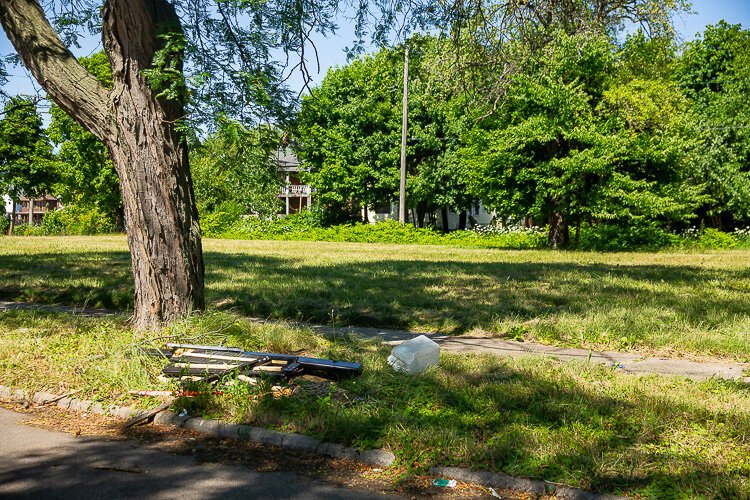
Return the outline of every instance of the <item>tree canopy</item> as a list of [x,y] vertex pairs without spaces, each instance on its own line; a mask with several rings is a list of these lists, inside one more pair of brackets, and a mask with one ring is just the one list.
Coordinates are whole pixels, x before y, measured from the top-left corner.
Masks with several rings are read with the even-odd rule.
[[[118,178],[108,151],[102,141],[79,125],[64,111],[58,106],[54,105],[50,108],[51,120],[48,130],[49,138],[58,147],[55,155],[58,180],[51,188],[51,192],[61,197],[65,205],[73,204],[82,208],[92,208],[107,216],[117,228],[124,228],[123,210]],[[79,59],[82,65],[106,87],[112,87],[112,75],[105,53],[99,52],[91,56]]]
[[[330,212],[346,217],[356,216],[359,208],[371,208],[398,198],[401,127],[404,46],[398,48],[382,50],[374,55],[360,58],[346,66],[329,71],[321,85],[303,100],[297,131],[303,147],[301,153],[306,165],[311,169],[310,182],[316,189],[317,200]],[[457,93],[434,70],[449,42],[432,37],[413,37],[407,42],[410,51],[407,156],[407,196],[409,207],[416,209],[421,225],[427,212],[444,207],[461,210],[467,207],[473,198],[468,195],[461,166],[454,158],[458,130],[463,117],[460,112]]]
[[750,102],[747,97],[750,93],[750,30],[723,22],[707,27],[703,36],[688,44],[675,70],[677,79],[685,94],[691,101],[696,123],[696,130],[700,143],[693,166],[695,177],[706,185],[708,198],[701,208],[703,214],[713,218],[716,226],[730,225],[737,220],[748,220],[750,216],[750,122]]
[[201,214],[219,211],[227,211],[235,215],[255,214],[263,218],[277,214],[280,204],[278,196],[282,181],[275,159],[275,155],[281,143],[281,133],[276,127],[262,126],[249,129],[236,121],[224,119],[219,122],[219,128],[204,141],[191,149],[191,166],[194,182],[198,207]]
[[0,189],[16,201],[20,195],[33,197],[46,194],[56,179],[51,145],[43,127],[42,120],[37,111],[36,103],[29,98],[13,97],[6,102],[0,122]]

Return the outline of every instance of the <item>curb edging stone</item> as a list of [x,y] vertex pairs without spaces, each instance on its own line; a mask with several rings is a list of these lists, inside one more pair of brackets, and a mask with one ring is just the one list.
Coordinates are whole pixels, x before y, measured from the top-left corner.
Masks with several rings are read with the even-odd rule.
[[[391,451],[376,449],[362,451],[334,443],[322,442],[315,438],[294,433],[281,432],[243,424],[235,424],[192,416],[181,416],[165,410],[154,417],[154,424],[187,429],[214,437],[246,440],[280,447],[291,450],[329,456],[334,458],[356,460],[369,465],[388,467],[394,463],[396,458]],[[64,397],[55,403],[58,407],[83,413],[88,412],[96,414],[114,416],[125,420],[139,415],[143,411],[133,408],[121,406],[104,407],[101,403],[89,400]],[[28,402],[41,405],[60,396],[42,391],[30,395],[23,391],[0,385],[0,397],[23,402]]]
[[509,489],[523,493],[527,493],[539,497],[554,494],[557,499],[562,500],[627,500],[626,497],[594,493],[541,480],[514,477],[502,473],[486,471],[473,471],[467,468],[453,467],[432,467],[428,470],[434,475],[482,485],[487,487]]

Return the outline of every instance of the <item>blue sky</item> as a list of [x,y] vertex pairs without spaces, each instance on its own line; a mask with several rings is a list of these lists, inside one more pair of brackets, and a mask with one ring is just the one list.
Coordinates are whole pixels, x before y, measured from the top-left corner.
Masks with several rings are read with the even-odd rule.
[[[696,34],[702,31],[706,25],[713,24],[723,19],[732,24],[741,24],[746,28],[750,28],[750,0],[693,0],[693,7],[695,14],[681,14],[675,20],[675,26],[683,41],[692,40]],[[309,64],[309,70],[313,77],[312,85],[320,82],[329,67],[346,63],[344,48],[351,45],[354,37],[352,28],[343,20],[339,22],[341,26],[336,36],[316,41],[321,67],[319,74],[313,60]],[[35,92],[33,85],[29,80],[24,69],[10,67],[8,72],[13,75],[4,90],[10,94]],[[7,54],[12,52],[12,47],[0,29],[0,54]],[[91,40],[78,55],[85,55],[96,49],[98,40]],[[290,83],[294,86],[301,87],[301,77],[291,78]]]

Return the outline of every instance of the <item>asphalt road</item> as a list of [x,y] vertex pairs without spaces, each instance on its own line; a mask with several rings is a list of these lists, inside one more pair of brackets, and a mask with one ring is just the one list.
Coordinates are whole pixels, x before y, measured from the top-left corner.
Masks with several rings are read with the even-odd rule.
[[22,425],[23,415],[0,408],[0,498],[91,499],[143,498],[154,499],[237,499],[264,498],[305,499],[309,498],[342,499],[367,499],[384,497],[367,491],[344,489],[318,484],[309,479],[291,473],[279,472],[259,473],[246,468],[212,464],[197,464],[191,457],[168,454],[131,443],[96,438],[80,437]]

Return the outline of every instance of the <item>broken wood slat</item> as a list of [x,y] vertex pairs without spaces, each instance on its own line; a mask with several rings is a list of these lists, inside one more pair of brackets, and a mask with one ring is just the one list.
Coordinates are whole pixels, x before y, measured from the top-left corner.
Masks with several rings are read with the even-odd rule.
[[144,350],[146,351],[144,352],[150,356],[157,357],[164,357],[168,359],[173,355],[173,349],[157,349],[152,348]]
[[244,351],[239,348],[235,348],[219,346],[193,345],[195,344],[182,344],[168,343],[166,347],[173,349],[183,348],[188,349],[202,349],[215,351],[243,353]]
[[[219,368],[202,368],[182,367],[168,366],[163,369],[163,374],[169,376],[193,376],[216,375],[221,375],[226,374],[228,370]],[[269,375],[286,375],[284,371],[284,367],[268,367],[261,366],[248,370],[244,370],[240,372],[245,375],[254,375],[256,376],[264,374]],[[238,366],[229,371],[233,371],[242,368]]]
[[179,357],[173,357],[171,360],[172,363],[190,363],[196,365],[200,364],[221,365],[228,365],[233,366],[255,361],[259,361],[264,358],[257,358],[253,357],[241,358],[237,360],[227,360],[210,358],[200,357],[196,357],[192,355],[183,355]]
[[[282,363],[281,374],[288,378],[304,374],[309,374],[332,379],[337,379],[359,374],[361,370],[361,364],[352,362],[339,361],[299,356],[295,354],[285,354],[244,351],[234,348],[229,348],[218,346],[201,346],[189,344],[168,344],[169,347],[175,349],[172,361],[183,362],[176,356],[180,349],[185,349],[183,356],[190,356],[203,359],[193,364],[215,364],[205,362],[214,359],[222,359],[217,356],[225,356],[233,361],[241,359],[251,359],[255,357],[262,357],[270,359],[273,364]],[[258,370],[246,373],[246,375],[265,373],[275,369],[266,367],[262,368],[258,367]],[[213,370],[209,366],[206,370]],[[173,370],[170,374],[174,374]]]
[[204,379],[204,382],[209,383],[219,380],[223,376],[225,376],[233,372],[242,372],[259,364],[267,363],[269,359],[257,359],[237,366],[226,370],[224,372],[210,375]]
[[220,377],[236,371],[243,372],[251,368],[261,366],[270,362],[269,358],[251,358],[249,361],[235,365],[223,364],[212,364],[208,363],[204,364],[178,363],[171,363],[162,370],[163,375],[172,376],[197,375],[203,377],[203,382],[210,382],[216,380]]
[[179,362],[173,362],[172,365],[179,368],[189,368],[204,369],[208,368],[221,370],[225,370],[235,368],[242,365],[240,364],[212,363],[195,363],[188,361],[181,361]]
[[249,359],[253,358],[253,356],[243,356],[237,355],[231,356],[218,354],[199,352],[192,350],[186,350],[178,355],[176,354],[172,356],[173,361],[177,358],[197,358],[214,360],[229,361],[234,361],[245,362]]
[[206,375],[220,374],[224,373],[227,369],[217,368],[203,368],[181,367],[169,365],[162,370],[163,375],[175,377],[189,375],[195,375],[199,376]]
[[167,397],[171,396],[178,397],[185,397],[189,398],[207,394],[216,395],[223,395],[224,391],[185,391],[177,390],[179,391],[165,390],[130,390],[129,394],[144,396],[154,396]]

